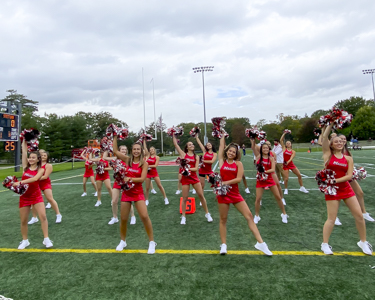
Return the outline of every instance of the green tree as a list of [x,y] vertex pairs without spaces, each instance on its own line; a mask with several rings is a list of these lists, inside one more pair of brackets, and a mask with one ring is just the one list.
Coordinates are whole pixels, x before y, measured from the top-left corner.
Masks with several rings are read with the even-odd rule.
[[280,124],[273,122],[275,123],[271,123],[264,125],[262,129],[267,133],[267,140],[273,141],[275,139],[280,139],[281,135],[282,135],[283,129]]
[[342,109],[355,116],[360,108],[366,106],[374,106],[374,101],[370,100],[367,100],[362,97],[354,96],[353,96],[348,99],[338,101],[333,105],[336,107]]
[[363,106],[357,111],[356,116],[353,120],[352,123],[352,131],[354,136],[359,138],[360,139],[367,139],[370,137],[374,138],[375,134],[375,108],[372,106]]

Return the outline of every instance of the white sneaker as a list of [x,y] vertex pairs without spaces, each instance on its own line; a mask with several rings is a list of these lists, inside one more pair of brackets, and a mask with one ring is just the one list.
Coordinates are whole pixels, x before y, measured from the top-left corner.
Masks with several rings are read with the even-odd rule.
[[33,216],[30,221],[29,220],[28,224],[31,225],[38,222],[39,221],[37,217],[34,218]]
[[254,218],[254,223],[257,224],[258,224],[258,223],[261,219],[259,216],[255,215]]
[[337,216],[335,220],[335,225],[339,226],[342,225],[342,224]]
[[95,192],[94,196],[97,197],[97,192]]
[[284,223],[288,223],[288,215],[286,214],[281,214],[283,224]]
[[284,206],[286,206],[286,202],[284,198],[282,198],[282,202]]
[[147,206],[149,205],[149,200],[145,200],[146,207]]
[[61,223],[62,219],[62,215],[61,214],[57,214],[59,215],[56,215],[56,223]]
[[210,213],[206,213],[208,214],[205,214],[205,218],[206,217],[208,222],[213,222],[213,218],[211,217]]
[[121,251],[127,246],[126,241],[121,240],[119,244],[116,248],[116,251]]
[[175,194],[177,195],[181,193],[180,189],[179,191],[178,189]]
[[332,247],[327,243],[322,243],[321,245],[321,249],[324,253],[324,254],[328,255],[332,255],[333,254],[332,249]]
[[181,219],[180,225],[181,224],[182,225],[186,225],[186,217],[182,216]]
[[131,217],[130,225],[135,225],[136,223],[136,217],[134,216]]
[[272,256],[273,254],[269,249],[266,243],[265,242],[261,243],[257,242],[257,243],[254,247],[259,250],[261,251],[268,256]]
[[97,207],[101,205],[102,204],[101,201],[98,200],[95,205],[95,207]]
[[281,182],[279,183],[284,185],[284,181],[279,181]]
[[200,201],[200,206],[202,206],[202,203]]
[[30,245],[30,241],[29,243],[28,239],[26,240],[22,240],[19,245],[18,248],[18,250],[22,250],[24,249]]
[[220,254],[223,255],[227,254],[227,245],[225,244],[221,244],[220,249]]
[[153,194],[157,194],[156,190],[154,189],[152,189],[151,192]]
[[49,203],[48,202],[45,208],[48,209],[52,208],[51,207],[51,204]]
[[368,221],[373,222],[375,221],[369,214],[370,213],[365,212],[367,213],[363,213],[363,215],[364,219]]
[[288,189],[285,189],[284,191],[284,195],[288,195]]
[[366,242],[359,241],[357,244],[362,250],[365,254],[370,255],[372,255],[372,246],[369,242],[365,241]]
[[245,193],[250,194],[250,192],[249,188],[246,188],[245,191]]
[[87,196],[87,193],[85,192],[80,196],[82,197]]
[[309,193],[308,189],[307,191],[306,188],[303,186],[301,186],[299,190],[300,191],[304,193]]
[[169,204],[168,198],[166,198],[164,199],[165,205],[167,205]]
[[118,223],[119,219],[118,221],[118,218],[116,218],[112,217],[110,221],[109,220],[108,225],[112,225],[116,223]]
[[47,237],[47,238],[44,239],[43,244],[44,246],[45,244],[46,248],[50,248],[53,247],[53,244],[51,240]]
[[192,191],[192,194],[196,194],[196,190],[194,188]]
[[149,244],[148,252],[146,253],[150,254],[154,254],[155,252],[155,248],[157,244],[158,243],[153,242],[155,241],[150,241]]

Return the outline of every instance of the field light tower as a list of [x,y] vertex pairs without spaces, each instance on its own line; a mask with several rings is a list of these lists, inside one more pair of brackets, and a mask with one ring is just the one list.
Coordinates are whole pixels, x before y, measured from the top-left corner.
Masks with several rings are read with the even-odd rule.
[[366,70],[362,70],[363,74],[371,74],[372,79],[373,95],[374,96],[373,100],[375,101],[375,92],[374,83],[373,74],[375,73],[375,69],[370,69]]
[[206,66],[204,67],[196,67],[192,69],[195,72],[193,73],[197,73],[201,72],[202,74],[203,93],[203,97],[204,115],[204,130],[205,128],[204,144],[206,144],[208,142],[206,124],[206,118],[205,99],[205,94],[204,77],[204,73],[207,72],[213,71],[214,66]]

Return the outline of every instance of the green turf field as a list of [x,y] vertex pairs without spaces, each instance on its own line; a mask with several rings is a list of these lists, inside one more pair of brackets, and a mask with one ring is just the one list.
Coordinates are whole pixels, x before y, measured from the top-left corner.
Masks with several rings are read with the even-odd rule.
[[[171,205],[165,206],[160,192],[150,197],[149,213],[153,224],[155,240],[158,244],[156,255],[144,254],[148,247],[147,236],[138,217],[136,225],[128,226],[127,251],[118,254],[113,251],[120,241],[118,224],[106,225],[112,216],[109,195],[104,193],[101,207],[94,207],[96,199],[93,195],[93,188],[88,184],[89,197],[81,197],[83,169],[66,170],[52,174],[54,196],[60,207],[63,218],[62,224],[56,224],[53,210],[47,210],[50,237],[54,244],[54,249],[44,251],[42,231],[39,223],[29,226],[29,240],[31,244],[26,251],[15,250],[21,240],[18,211],[18,196],[0,187],[0,295],[15,299],[374,299],[375,262],[374,257],[363,256],[356,244],[359,240],[352,216],[344,204],[340,208],[339,217],[344,225],[335,228],[331,237],[330,244],[337,255],[331,256],[320,255],[323,224],[326,218],[324,195],[318,191],[314,178],[316,171],[322,168],[321,153],[298,153],[294,161],[304,177],[304,186],[311,191],[307,194],[299,193],[297,179],[291,174],[286,210],[289,216],[289,224],[281,223],[280,212],[270,192],[265,191],[258,227],[263,238],[275,255],[271,257],[260,255],[253,246],[256,242],[249,230],[243,217],[232,206],[228,218],[228,255],[220,257],[219,217],[215,197],[206,183],[205,194],[214,223],[207,223],[202,209],[197,202],[197,213],[187,216],[187,226],[180,225],[179,196],[175,195],[177,183],[177,166],[160,166],[158,170]],[[375,168],[375,150],[353,152],[355,163],[366,167],[369,177],[360,183],[364,191],[367,211],[375,215],[375,204],[373,200]],[[255,197],[255,172],[251,155],[245,155],[243,161],[251,195],[242,194],[253,212]],[[366,222],[368,241],[375,243],[375,223]],[[244,190],[241,182],[240,189]]]

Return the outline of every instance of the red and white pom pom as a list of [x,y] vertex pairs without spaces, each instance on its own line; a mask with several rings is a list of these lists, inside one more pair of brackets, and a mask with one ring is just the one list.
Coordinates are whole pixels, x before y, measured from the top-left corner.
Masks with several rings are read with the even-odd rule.
[[102,151],[105,152],[103,151],[108,151],[109,153],[113,153],[113,143],[110,139],[105,136],[101,140],[100,146]]
[[287,129],[285,129],[284,132],[286,134],[291,134],[291,130]]
[[268,174],[264,172],[260,172],[258,171],[256,175],[256,179],[260,181],[266,181],[268,178],[269,174]]
[[20,134],[20,136],[21,144],[25,138],[25,140],[27,145],[28,151],[29,152],[39,151],[39,143],[38,139],[40,136],[40,132],[36,129],[30,128],[32,129],[24,129]]
[[97,174],[101,175],[104,174],[105,170],[105,166],[106,167],[104,162],[100,161],[97,162],[97,166],[96,170]]
[[225,130],[224,127],[226,123],[226,118],[224,117],[214,117],[216,118],[212,118],[211,120],[213,124],[212,131],[212,135],[213,137],[221,139],[223,136],[228,139],[229,135]]
[[127,173],[126,167],[122,162],[122,160],[118,159],[116,159],[109,162],[109,165],[113,168],[114,174],[113,176],[117,184],[121,186],[126,182],[124,181]]
[[353,171],[353,175],[352,179],[354,180],[358,180],[359,181],[365,179],[367,176],[367,172],[364,167],[360,167],[358,168],[354,168]]
[[92,166],[93,165],[93,161],[88,160],[85,162],[85,166]]
[[335,177],[336,173],[332,170],[328,169],[324,169],[317,172],[315,178],[319,187],[319,190],[325,194],[326,195],[336,195],[338,187],[336,186],[335,185]]
[[321,129],[319,128],[315,128],[313,132],[316,137],[318,137],[321,133]]
[[174,126],[168,129],[167,130],[167,135],[171,137],[173,137],[173,135],[177,137],[178,136],[184,135],[183,134],[184,132],[182,127],[181,126],[177,127],[179,126]]
[[258,139],[261,140],[265,140],[267,135],[265,131],[259,131],[258,135]]
[[249,138],[253,138],[253,139],[257,138],[259,134],[259,130],[258,130],[257,126],[255,126],[252,128],[245,129],[245,135]]
[[209,175],[209,179],[208,181],[210,182],[214,192],[217,195],[226,195],[228,192],[232,187],[229,185],[224,185],[222,182],[222,180],[220,174],[215,172],[216,173],[212,173]]
[[147,132],[143,129],[141,129],[139,133],[139,137],[140,136],[137,142],[143,144],[143,141],[152,141],[153,138],[152,135],[145,133]]
[[324,116],[321,116],[318,122],[319,123],[319,127],[327,126],[333,122],[333,128],[336,129],[341,129],[347,126],[351,123],[353,116],[346,111],[343,110],[335,107],[333,107],[330,113]]
[[134,187],[135,186],[131,179],[128,180],[128,181],[121,185],[121,190],[123,191],[127,191]]
[[187,159],[183,159],[179,157],[176,160],[176,164],[178,164],[182,170],[181,175],[186,176],[190,176],[191,174],[189,162],[191,160]]
[[128,133],[129,135],[128,129],[124,128],[120,128],[114,124],[110,124],[107,128],[106,130],[106,134],[109,139],[113,139],[113,135],[114,137],[116,135],[118,140],[126,140],[124,139],[128,138]]
[[199,166],[198,164],[199,168],[201,168],[205,166],[203,159],[203,156],[201,155],[199,155]]
[[191,137],[196,137],[196,135],[200,133],[200,128],[197,126],[195,126],[189,133]]
[[13,183],[19,182],[16,176],[7,176],[3,182],[4,183],[2,183],[4,187],[20,195],[23,195],[27,190],[29,186],[28,184],[20,184],[16,186],[13,186]]

